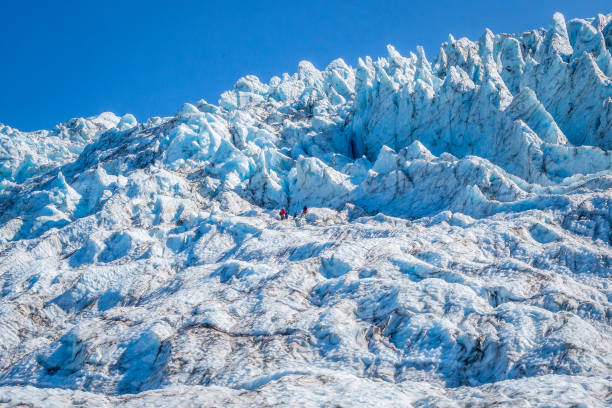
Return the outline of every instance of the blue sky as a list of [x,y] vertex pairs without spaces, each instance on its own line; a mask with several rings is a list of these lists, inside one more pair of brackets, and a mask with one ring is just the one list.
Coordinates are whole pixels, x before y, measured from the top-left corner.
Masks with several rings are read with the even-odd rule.
[[558,0],[502,1],[327,1],[311,0],[292,5],[290,1],[132,1],[67,1],[2,1],[0,8],[0,122],[24,130],[49,128],[72,117],[89,116],[105,111],[112,111],[118,114],[133,113],[140,122],[148,117],[174,114],[183,103],[203,98],[215,104],[221,91],[230,89],[239,77],[253,73],[266,82],[272,75],[295,71],[299,60],[307,59],[320,68],[340,56],[354,66],[359,56],[385,56],[385,44],[392,44],[404,55],[423,44],[429,59],[433,59],[441,42],[451,33],[456,37],[479,38],[485,26],[496,32],[516,32],[534,28],[547,27],[554,11],[561,11],[567,18],[595,16],[597,12],[610,13],[612,9],[609,0],[571,1]]

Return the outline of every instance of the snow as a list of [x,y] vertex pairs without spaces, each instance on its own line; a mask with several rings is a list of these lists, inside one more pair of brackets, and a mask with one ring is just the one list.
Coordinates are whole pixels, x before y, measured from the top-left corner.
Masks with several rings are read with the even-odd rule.
[[[99,406],[201,405],[251,405],[444,406],[479,405],[606,406],[609,402],[611,354],[612,198],[612,14],[569,21],[556,12],[548,30],[496,35],[487,29],[477,42],[449,37],[432,63],[420,47],[406,58],[390,45],[385,59],[362,58],[354,69],[338,58],[321,71],[308,62],[299,62],[297,74],[276,76],[266,83],[251,75],[242,78],[213,105],[203,100],[182,105],[175,116],[138,122],[133,115],[73,119],[49,131],[23,132],[0,125],[0,402],[11,405],[58,406],[81,403]],[[286,207],[291,218],[281,222],[276,213]]]

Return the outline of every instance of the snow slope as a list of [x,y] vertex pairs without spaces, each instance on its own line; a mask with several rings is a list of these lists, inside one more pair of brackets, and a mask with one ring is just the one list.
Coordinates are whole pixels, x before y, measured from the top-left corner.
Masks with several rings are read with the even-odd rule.
[[[0,125],[0,401],[11,406],[19,403],[47,406],[80,403],[103,406],[179,405],[450,406],[475,404],[569,406],[605,406],[611,403],[612,325],[612,14],[567,21],[557,12],[548,30],[495,35],[487,29],[478,42],[450,37],[432,63],[421,49],[405,58],[389,45],[387,58],[360,60],[356,69],[337,59],[322,71],[303,61],[295,74],[272,78],[267,85],[254,76],[243,77],[212,106],[204,101],[182,106],[175,116],[138,122],[132,115],[74,119],[49,131],[25,133]],[[306,219],[279,221],[275,213],[284,205],[291,215],[307,204],[310,210]]]

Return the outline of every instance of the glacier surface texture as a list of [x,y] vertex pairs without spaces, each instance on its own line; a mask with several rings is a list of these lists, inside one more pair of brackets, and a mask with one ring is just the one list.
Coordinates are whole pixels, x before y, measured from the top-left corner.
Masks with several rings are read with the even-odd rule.
[[[338,58],[322,70],[301,61],[296,74],[271,78],[267,84],[252,76],[243,77],[213,105],[203,101],[182,106],[175,116],[138,121],[131,115],[78,118],[48,130],[25,133],[0,124],[0,404],[123,406],[247,406],[251,405],[348,406],[610,406],[612,383],[612,14],[568,20],[556,13],[548,28],[516,34],[495,34],[486,29],[478,41],[449,37],[434,60],[428,60],[422,48],[404,57],[389,45],[387,58],[360,59],[354,68]],[[305,204],[310,208],[305,218],[292,218]],[[287,207],[291,219],[280,221],[279,208]]]

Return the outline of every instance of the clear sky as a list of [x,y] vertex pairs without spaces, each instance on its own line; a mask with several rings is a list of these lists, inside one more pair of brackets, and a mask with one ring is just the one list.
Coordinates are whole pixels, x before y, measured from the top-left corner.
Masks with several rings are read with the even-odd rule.
[[172,115],[184,103],[204,99],[216,103],[221,92],[232,87],[239,77],[253,73],[266,82],[271,76],[295,71],[300,60],[307,59],[322,69],[335,58],[340,57],[355,67],[358,56],[386,56],[385,44],[393,44],[403,56],[423,44],[430,60],[436,55],[439,45],[451,33],[456,37],[479,38],[485,26],[496,32],[516,32],[548,26],[554,10],[562,12],[568,19],[612,12],[611,0],[429,1],[301,1],[294,4],[290,1],[139,1],[91,0],[69,1],[16,1],[0,0],[0,122],[24,130],[49,128],[72,117],[89,116],[110,110],[118,114],[133,113],[140,122],[151,116]]

